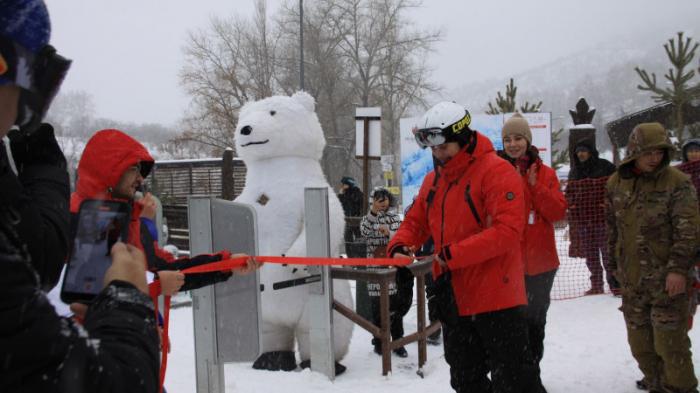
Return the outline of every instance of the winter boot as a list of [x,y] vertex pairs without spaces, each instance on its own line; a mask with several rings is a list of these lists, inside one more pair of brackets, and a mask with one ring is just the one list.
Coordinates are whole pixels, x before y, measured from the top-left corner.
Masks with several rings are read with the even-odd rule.
[[406,347],[401,346],[401,347],[396,348],[392,351],[399,357],[402,358],[407,358],[408,356],[408,354],[405,348]]
[[374,338],[370,341],[373,345],[374,349],[373,348],[374,353],[379,354],[377,355],[382,355],[382,349],[381,342],[378,338]]
[[602,288],[595,287],[590,288],[592,289],[587,290],[584,294],[584,296],[595,295],[601,294],[605,292],[604,291]]
[[645,379],[641,379],[636,381],[636,386],[639,390],[643,390],[648,391],[651,393],[662,393],[662,391],[660,387],[657,382],[651,382]]
[[[346,367],[338,362],[335,362],[335,375],[338,376],[342,374],[346,371]],[[309,368],[310,368],[311,362],[310,364],[310,360],[303,360],[299,365],[302,369]]]
[[254,369],[274,371],[290,371],[295,370],[297,366],[294,351],[272,351],[264,353],[257,358],[253,364]]
[[439,329],[427,337],[427,344],[436,346],[441,344],[440,339],[441,333],[441,329]]

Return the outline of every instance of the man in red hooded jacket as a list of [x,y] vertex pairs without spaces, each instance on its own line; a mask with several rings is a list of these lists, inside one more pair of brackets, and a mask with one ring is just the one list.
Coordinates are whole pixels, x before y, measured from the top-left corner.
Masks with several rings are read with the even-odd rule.
[[433,266],[435,285],[428,297],[437,307],[444,334],[445,359],[450,366],[451,386],[458,392],[533,392],[535,369],[528,346],[527,329],[523,311],[526,301],[520,240],[525,222],[522,182],[509,164],[497,156],[491,143],[485,136],[469,128],[470,114],[456,103],[442,102],[427,111],[414,133],[419,146],[432,148],[436,169],[427,175],[411,209],[388,247],[389,254],[395,257],[408,257],[430,237],[434,240],[436,253]]
[[[140,201],[134,200],[136,191],[140,189],[144,180],[150,173],[154,160],[143,145],[123,132],[115,129],[107,129],[96,132],[87,143],[78,166],[78,178],[75,191],[71,196],[70,209],[73,214],[74,224],[81,202],[86,199],[106,199],[126,201],[131,205],[132,213],[129,229],[128,243],[136,246],[145,252],[149,270],[157,274],[161,284],[163,294],[171,295],[180,290],[190,290],[226,280],[231,276],[231,272],[220,272],[206,273],[184,276],[179,270],[206,263],[218,261],[224,258],[225,252],[209,255],[200,255],[190,258],[181,258],[176,260],[168,253],[158,247],[156,235],[149,230],[149,217],[144,217],[143,211],[149,209],[149,196]],[[255,269],[260,265],[251,257],[246,268],[237,270],[237,273],[246,273]]]

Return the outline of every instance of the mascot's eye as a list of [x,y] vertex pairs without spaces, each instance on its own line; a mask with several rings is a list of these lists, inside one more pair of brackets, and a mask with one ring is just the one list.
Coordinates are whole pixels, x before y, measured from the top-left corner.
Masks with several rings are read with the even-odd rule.
[[276,113],[277,112],[273,110],[269,112],[271,116],[274,116]]

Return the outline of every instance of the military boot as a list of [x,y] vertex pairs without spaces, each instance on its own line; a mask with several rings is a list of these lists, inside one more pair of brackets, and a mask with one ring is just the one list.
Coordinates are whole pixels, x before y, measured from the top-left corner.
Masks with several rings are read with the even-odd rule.
[[636,387],[641,390],[649,391],[651,393],[661,393],[662,391],[660,385],[658,381],[651,381],[645,378],[644,379],[638,380],[636,382]]

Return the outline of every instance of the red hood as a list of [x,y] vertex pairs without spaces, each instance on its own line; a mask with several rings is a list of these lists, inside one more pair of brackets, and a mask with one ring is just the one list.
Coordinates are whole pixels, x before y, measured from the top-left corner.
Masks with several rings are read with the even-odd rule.
[[83,199],[112,199],[110,189],[115,186],[126,169],[141,162],[152,164],[154,160],[143,145],[131,137],[121,131],[113,129],[107,129],[96,132],[88,142],[84,150],[78,166],[78,178],[75,191],[71,196],[71,212],[76,213]]

